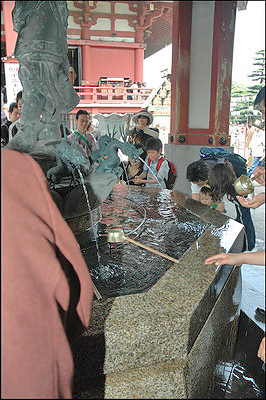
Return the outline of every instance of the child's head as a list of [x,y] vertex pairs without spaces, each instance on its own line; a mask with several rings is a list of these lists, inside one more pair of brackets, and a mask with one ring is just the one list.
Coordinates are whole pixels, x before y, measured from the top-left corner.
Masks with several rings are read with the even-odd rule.
[[212,192],[210,187],[208,186],[202,186],[199,194],[200,198],[200,202],[203,204],[210,206],[214,203],[212,196]]
[[207,184],[209,171],[207,166],[203,160],[198,160],[188,165],[186,175],[187,179],[191,182],[198,185],[199,186],[204,186]]
[[146,141],[146,145],[145,145],[147,152],[148,156],[151,160],[152,161],[157,161],[160,157],[162,150],[162,141],[158,138],[151,137]]

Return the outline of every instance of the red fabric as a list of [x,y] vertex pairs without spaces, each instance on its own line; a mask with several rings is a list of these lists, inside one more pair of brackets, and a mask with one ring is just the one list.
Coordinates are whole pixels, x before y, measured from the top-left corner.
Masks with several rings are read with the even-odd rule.
[[61,215],[48,190],[46,178],[37,162],[31,156],[2,148],[1,164],[2,182],[2,329],[2,398],[71,398],[71,384],[73,372],[73,362],[69,344],[66,337],[57,307],[57,302],[67,311],[69,300],[69,288],[67,280],[55,253],[55,245],[72,265],[78,275],[81,286],[81,293],[77,310],[84,327],[88,326],[93,298],[93,288],[87,267],[73,233]]

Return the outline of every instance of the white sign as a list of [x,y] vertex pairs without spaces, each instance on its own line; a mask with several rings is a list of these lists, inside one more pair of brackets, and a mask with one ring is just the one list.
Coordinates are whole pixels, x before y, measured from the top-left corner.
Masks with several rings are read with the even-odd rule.
[[4,64],[5,70],[6,91],[7,95],[7,103],[8,105],[13,102],[16,101],[16,96],[19,91],[23,89],[23,88],[19,79],[18,76],[19,63],[6,63]]

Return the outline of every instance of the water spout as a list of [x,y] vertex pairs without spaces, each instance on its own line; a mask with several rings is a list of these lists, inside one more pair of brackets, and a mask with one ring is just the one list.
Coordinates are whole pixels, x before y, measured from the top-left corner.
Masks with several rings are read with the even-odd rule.
[[[78,172],[80,176],[81,181],[85,195],[88,207],[90,213],[91,221],[93,221],[93,217],[88,194],[84,179],[82,174],[80,170],[78,168]],[[96,230],[96,224],[94,224],[90,227],[92,228],[95,239],[97,255],[98,261],[99,266],[101,262],[100,259],[100,254],[99,247]]]

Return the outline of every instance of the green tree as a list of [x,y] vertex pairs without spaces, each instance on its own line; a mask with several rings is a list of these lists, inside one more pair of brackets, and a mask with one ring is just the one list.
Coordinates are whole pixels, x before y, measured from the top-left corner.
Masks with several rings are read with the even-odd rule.
[[230,111],[231,109],[230,118],[230,124],[237,124],[250,123],[253,117],[253,111],[251,106],[253,102],[253,96],[250,92],[248,87],[242,84],[238,84],[233,81],[231,89],[231,98]]
[[265,85],[265,50],[260,50],[255,53],[254,61],[253,63],[254,69],[250,75],[247,76],[253,79],[251,80],[258,83],[254,85],[249,87],[249,91],[251,95],[256,95],[261,88],[261,87]]
[[252,82],[253,81],[257,83],[252,86],[248,87],[242,84],[232,83],[231,92],[231,101],[230,108],[231,112],[230,117],[230,124],[237,124],[250,123],[254,118],[253,107],[252,107],[254,99],[261,87],[265,85],[265,50],[261,50],[255,53],[254,61],[253,63],[254,69],[248,77],[252,78]]

